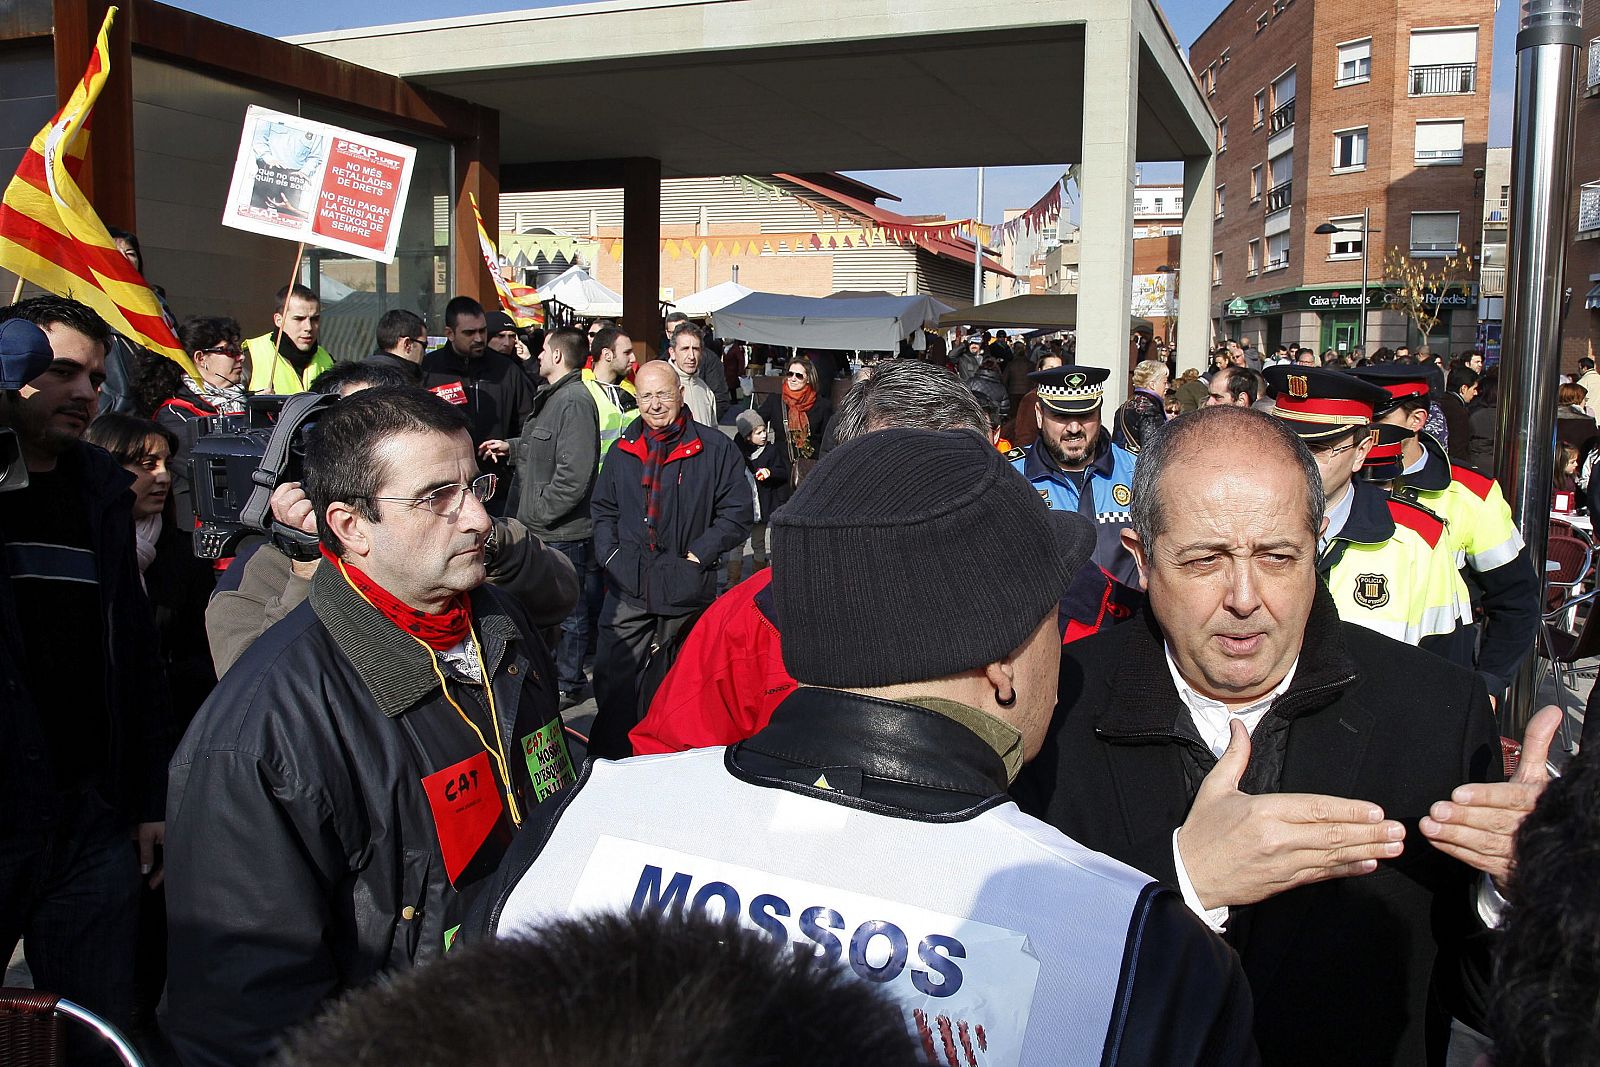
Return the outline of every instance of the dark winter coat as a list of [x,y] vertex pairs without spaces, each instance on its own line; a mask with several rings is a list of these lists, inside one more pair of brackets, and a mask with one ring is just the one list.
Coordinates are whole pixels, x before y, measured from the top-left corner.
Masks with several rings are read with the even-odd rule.
[[579,372],[573,371],[552,385],[544,384],[536,394],[533,411],[512,447],[519,489],[516,515],[534,535],[546,541],[575,541],[588,539],[593,531],[589,500],[599,465],[599,432],[597,407]]
[[[168,1030],[185,1067],[258,1063],[290,1028],[311,1018],[336,995],[443,954],[446,906],[481,889],[514,833],[497,764],[441,691],[429,653],[363,600],[332,566],[323,565],[312,580],[311,597],[254,643],[220,683],[195,720],[172,762],[166,848],[169,935]],[[506,762],[521,813],[570,782],[550,655],[521,610],[500,591],[485,585],[471,594],[472,616],[498,713],[491,718],[481,685],[453,679],[450,694]],[[497,809],[452,887],[424,779],[444,769],[485,770],[485,774],[435,786],[449,799],[480,788],[478,802]]]
[[[633,421],[608,451],[591,499],[596,556],[619,597],[658,615],[678,616],[705,608],[715,597],[719,557],[749,536],[754,506],[739,449],[723,432],[689,421],[661,468],[662,496],[656,527],[656,548],[651,550],[642,478],[646,445],[642,438],[643,419]],[[692,553],[700,561],[697,565],[685,557]]]

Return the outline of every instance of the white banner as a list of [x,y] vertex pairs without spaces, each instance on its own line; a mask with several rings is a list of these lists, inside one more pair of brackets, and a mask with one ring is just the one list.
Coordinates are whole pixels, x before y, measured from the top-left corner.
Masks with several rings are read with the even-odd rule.
[[880,985],[903,1004],[908,1022],[934,1063],[958,1067],[1018,1067],[1041,966],[1025,934],[897,902],[609,836],[601,836],[577,884],[568,912],[575,917],[601,911],[695,913],[714,919],[735,915],[743,926],[850,967],[861,979]]
[[415,158],[415,149],[405,145],[251,105],[247,112],[222,223],[234,228],[323,247],[386,263],[393,263],[399,228]]
[[1171,274],[1167,273],[1133,275],[1131,311],[1133,316],[1171,318],[1175,312],[1172,288],[1170,284]]

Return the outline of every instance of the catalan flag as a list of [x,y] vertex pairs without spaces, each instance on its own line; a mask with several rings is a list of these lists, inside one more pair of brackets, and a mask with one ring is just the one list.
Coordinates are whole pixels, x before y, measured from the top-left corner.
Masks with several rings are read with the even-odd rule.
[[111,6],[107,13],[83,78],[62,110],[36,135],[0,201],[0,266],[54,294],[73,298],[93,308],[117,331],[130,341],[179,363],[193,378],[199,375],[163,317],[159,301],[136,268],[122,255],[77,183],[88,145],[87,123],[109,72],[108,33],[117,8]]
[[544,322],[543,308],[533,297],[535,290],[529,287],[520,285],[514,286],[503,277],[499,263],[499,256],[496,246],[487,233],[475,195],[468,193],[476,225],[481,251],[494,283],[502,308],[518,327],[542,326]]

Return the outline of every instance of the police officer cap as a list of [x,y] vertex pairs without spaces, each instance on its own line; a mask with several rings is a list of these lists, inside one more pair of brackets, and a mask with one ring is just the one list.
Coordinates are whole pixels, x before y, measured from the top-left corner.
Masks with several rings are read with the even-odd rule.
[[1404,469],[1403,446],[1405,441],[1414,437],[1414,432],[1402,426],[1386,423],[1372,425],[1370,430],[1374,443],[1363,462],[1362,473],[1365,478],[1372,481],[1387,482],[1398,478]]
[[1390,396],[1390,400],[1378,408],[1379,415],[1404,400],[1426,398],[1429,393],[1429,373],[1426,367],[1393,363],[1385,363],[1368,367],[1354,368],[1349,373],[1355,377],[1384,389]]
[[1069,364],[1060,367],[1031,372],[1027,377],[1036,384],[1038,400],[1041,405],[1059,414],[1088,414],[1098,410],[1103,401],[1104,392],[1103,385],[1110,373],[1108,368]]
[[53,353],[47,336],[39,326],[25,319],[13,318],[0,323],[0,391],[16,391],[43,373],[53,360]]
[[1389,395],[1384,389],[1336,370],[1287,364],[1280,364],[1263,369],[1268,394],[1275,401],[1271,413],[1285,422],[1287,428],[1306,441],[1330,438],[1371,422],[1376,412],[1391,403]]
[[486,314],[487,337],[491,337],[506,331],[513,331],[517,328],[509,315],[502,311],[491,311]]

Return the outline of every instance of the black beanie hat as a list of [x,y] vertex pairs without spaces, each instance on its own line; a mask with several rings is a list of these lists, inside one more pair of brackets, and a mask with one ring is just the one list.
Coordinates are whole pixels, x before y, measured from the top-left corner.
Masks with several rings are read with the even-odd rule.
[[864,688],[940,678],[995,662],[1019,647],[1057,603],[1094,550],[1094,525],[1076,513],[1049,510],[1034,488],[989,443],[971,431],[936,431],[895,428],[869,433],[834,450],[811,473],[788,504],[773,515],[773,592],[785,668],[800,683],[847,688]]

